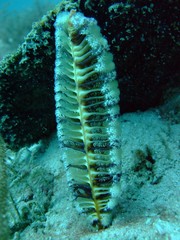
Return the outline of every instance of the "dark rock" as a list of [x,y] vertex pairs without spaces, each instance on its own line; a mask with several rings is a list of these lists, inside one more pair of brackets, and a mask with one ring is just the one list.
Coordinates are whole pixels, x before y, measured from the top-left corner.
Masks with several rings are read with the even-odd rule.
[[42,20],[35,24],[22,45],[16,52],[2,61],[0,65],[0,104],[1,126],[1,133],[7,143],[13,148],[18,148],[26,144],[29,144],[47,136],[55,129],[54,98],[54,62],[55,58],[54,41],[54,22],[58,12],[75,8],[79,11],[83,12],[86,17],[94,17],[97,21],[109,43],[111,51],[114,57],[121,94],[121,113],[141,110],[143,111],[149,108],[158,106],[161,102],[164,92],[171,88],[180,87],[177,83],[179,74],[178,68],[179,52],[178,34],[179,24],[178,18],[180,14],[177,0],[161,1],[149,0],[145,1],[139,0],[125,1],[82,0],[78,1],[63,1],[58,8],[48,13]]

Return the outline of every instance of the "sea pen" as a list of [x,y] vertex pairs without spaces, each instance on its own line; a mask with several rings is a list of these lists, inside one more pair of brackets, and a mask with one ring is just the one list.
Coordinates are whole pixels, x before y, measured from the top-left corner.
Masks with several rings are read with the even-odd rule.
[[73,190],[77,207],[79,211],[88,215],[93,225],[101,229],[109,226],[112,220],[111,214],[115,201],[115,196],[118,192],[116,184],[119,179],[120,147],[119,118],[119,92],[114,63],[112,54],[110,53],[107,41],[102,35],[95,19],[86,17],[81,13],[72,10],[71,12],[62,12],[57,17],[55,25],[56,52],[55,73],[55,92],[56,110],[57,132],[63,161],[65,166],[69,184]]

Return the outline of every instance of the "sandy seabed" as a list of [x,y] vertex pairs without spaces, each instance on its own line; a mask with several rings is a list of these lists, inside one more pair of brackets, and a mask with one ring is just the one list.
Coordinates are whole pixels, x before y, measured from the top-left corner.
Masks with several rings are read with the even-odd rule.
[[[61,159],[56,132],[47,142],[41,141],[28,148],[21,149],[18,153],[8,152],[9,156],[8,164],[16,167],[17,174],[11,176],[10,178],[13,183],[10,189],[13,200],[17,211],[15,211],[12,201],[9,216],[11,229],[15,229],[13,239],[27,240],[31,239],[56,240],[135,240],[156,240],[163,239],[180,240],[180,190],[179,186],[180,180],[180,125],[171,123],[162,119],[156,110],[148,110],[150,111],[122,115],[120,123],[122,134],[120,137],[122,141],[121,170],[121,178],[119,184],[120,192],[114,212],[112,224],[109,228],[99,231],[91,227],[86,215],[79,214],[75,209],[71,191],[68,186],[66,178],[66,173]],[[28,220],[28,224],[23,224]]]

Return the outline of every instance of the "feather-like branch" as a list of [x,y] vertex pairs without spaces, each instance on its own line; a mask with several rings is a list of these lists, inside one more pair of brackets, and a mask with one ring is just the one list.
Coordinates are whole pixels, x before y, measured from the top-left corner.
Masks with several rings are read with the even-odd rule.
[[79,210],[86,213],[91,217],[93,225],[97,225],[99,229],[106,227],[110,224],[113,198],[112,191],[118,176],[117,167],[119,163],[119,140],[118,127],[119,106],[118,108],[119,94],[118,85],[116,79],[115,67],[112,55],[109,51],[108,45],[106,40],[102,35],[95,19],[91,18],[86,18],[83,14],[72,11],[71,13],[67,12],[60,13],[57,17],[55,25],[56,31],[55,35],[56,41],[55,85],[56,114],[58,135],[61,149],[63,150],[62,157],[66,167],[68,179],[76,198]]

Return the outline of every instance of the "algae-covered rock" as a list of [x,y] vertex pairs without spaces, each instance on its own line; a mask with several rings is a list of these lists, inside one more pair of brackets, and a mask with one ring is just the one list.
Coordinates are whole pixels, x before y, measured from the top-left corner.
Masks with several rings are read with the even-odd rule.
[[26,144],[29,144],[49,135],[55,129],[54,104],[54,63],[55,57],[54,34],[54,22],[58,12],[75,8],[86,16],[95,18],[101,28],[102,33],[107,39],[112,53],[114,57],[119,85],[121,92],[121,113],[139,110],[145,110],[151,107],[157,106],[160,102],[164,91],[177,85],[177,80],[179,73],[177,68],[178,64],[179,47],[178,40],[178,19],[179,13],[178,0],[161,2],[153,0],[144,1],[140,0],[124,1],[117,1],[111,0],[107,1],[87,0],[70,1],[64,0],[57,8],[50,12],[37,23],[33,25],[32,31],[27,36],[24,43],[18,49],[16,53],[5,58],[0,65],[0,100],[1,132],[5,140],[13,148],[18,148]]
[[31,31],[26,38],[24,43],[18,49],[16,53],[7,57],[1,62],[0,71],[0,112],[2,117],[1,120],[1,132],[5,139],[13,148],[17,148],[21,145],[33,142],[49,134],[55,127],[54,108],[53,85],[55,50],[54,52],[54,28],[53,26],[54,20],[59,9],[55,9],[57,10],[49,12],[40,22],[35,23]]

